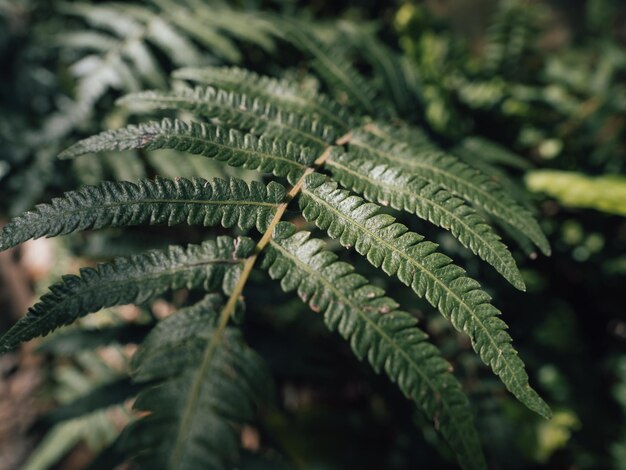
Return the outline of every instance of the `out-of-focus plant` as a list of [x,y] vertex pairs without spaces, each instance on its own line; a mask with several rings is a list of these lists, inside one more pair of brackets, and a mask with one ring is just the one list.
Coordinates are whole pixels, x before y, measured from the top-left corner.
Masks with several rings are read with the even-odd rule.
[[527,188],[534,192],[542,192],[555,198],[564,206],[574,208],[590,208],[611,214],[626,215],[626,177],[616,175],[610,176],[591,177],[580,173],[551,170],[536,170],[528,173],[526,177]]

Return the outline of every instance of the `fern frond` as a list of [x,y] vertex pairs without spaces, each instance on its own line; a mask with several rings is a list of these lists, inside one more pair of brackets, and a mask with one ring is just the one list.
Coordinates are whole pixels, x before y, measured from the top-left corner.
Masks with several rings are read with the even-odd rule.
[[174,2],[170,0],[154,0],[169,12],[174,12],[175,8],[184,6],[187,13],[186,20],[195,21],[204,28],[213,28],[223,36],[227,36],[257,46],[269,53],[276,53],[276,38],[282,36],[280,31],[265,13],[258,11],[235,10],[229,7],[227,2],[220,5],[214,5],[212,9],[207,9],[203,0],[184,0],[180,2]]
[[294,184],[303,173],[313,162],[317,156],[316,152],[301,146],[275,139],[254,136],[234,130],[197,122],[188,123],[178,120],[163,119],[160,123],[156,121],[104,132],[83,140],[61,153],[60,158],[73,158],[84,154],[109,150],[120,150],[144,148],[148,150],[171,149],[209,157],[236,167],[242,167],[276,175],[287,177],[290,183]]
[[284,198],[285,190],[280,184],[273,182],[266,186],[257,182],[247,183],[236,178],[205,180],[199,178],[170,180],[162,177],[155,180],[142,180],[137,183],[123,182],[107,182],[68,193],[62,198],[53,199],[50,204],[41,204],[34,210],[17,217],[4,227],[0,234],[0,251],[15,246],[31,238],[48,237],[67,234],[77,231],[107,227],[165,224],[170,225],[185,223],[192,225],[238,227],[245,230],[255,226],[264,233],[277,207]]
[[490,298],[475,280],[467,277],[461,268],[453,264],[447,256],[436,252],[437,245],[410,231],[391,216],[380,214],[378,206],[337,188],[337,184],[318,174],[312,174],[306,179],[300,199],[300,206],[305,218],[311,221],[345,246],[352,246],[374,266],[382,268],[385,273],[396,276],[401,282],[412,288],[417,295],[424,298],[450,320],[454,327],[468,335],[476,352],[521,402],[544,417],[550,416],[550,408],[529,385],[523,363],[512,346],[510,337],[506,331],[506,324],[498,317],[500,313],[490,302]]
[[498,7],[487,32],[483,69],[488,73],[494,75],[498,72],[503,75],[513,77],[519,72],[524,56],[532,47],[533,31],[536,27],[537,5],[529,5],[524,2],[515,0],[499,3]]
[[14,348],[22,342],[44,335],[57,328],[71,323],[80,317],[107,307],[131,303],[141,303],[168,290],[197,287],[212,290],[222,286],[227,292],[239,275],[244,258],[250,254],[254,247],[253,241],[245,237],[233,238],[224,236],[212,241],[207,241],[199,245],[191,245],[185,249],[174,246],[165,251],[156,250],[126,258],[119,258],[110,263],[101,264],[96,268],[82,268],[79,276],[65,276],[62,281],[50,287],[50,292],[44,295],[39,302],[0,339],[0,352],[5,352]]
[[184,32],[216,56],[227,60],[233,63],[239,63],[242,59],[242,54],[235,43],[230,38],[223,34],[216,28],[206,22],[200,21],[197,14],[181,7],[180,3],[156,0],[155,3],[159,5],[169,21],[179,29]]
[[518,289],[525,290],[524,282],[511,254],[507,248],[480,215],[472,208],[446,190],[388,165],[376,163],[348,153],[336,154],[330,156],[325,165],[331,172],[335,180],[343,186],[364,196],[367,200],[412,213],[440,227],[447,229],[466,247],[490,264]]
[[375,31],[369,31],[365,27],[348,22],[342,22],[341,26],[346,30],[347,34],[341,36],[346,37],[353,42],[357,53],[362,56],[373,67],[374,83],[384,97],[393,105],[393,109],[403,116],[409,114],[417,104],[415,95],[411,92],[407,80],[406,69],[402,62],[403,57],[390,48],[376,37]]
[[373,102],[375,98],[375,91],[349,62],[347,58],[337,50],[331,48],[322,42],[303,23],[288,23],[286,37],[300,50],[313,56],[312,66],[326,83],[330,89],[334,91],[339,98],[344,97],[344,101],[368,113],[372,113],[374,109]]
[[550,254],[550,246],[539,225],[530,212],[515,201],[497,183],[452,155],[439,151],[413,149],[408,145],[387,140],[372,134],[356,132],[350,141],[350,152],[354,152],[372,161],[389,162],[412,173],[416,176],[441,186],[470,202],[494,217],[504,220],[517,230],[530,238],[546,255]]
[[142,25],[134,18],[128,15],[120,16],[114,5],[95,5],[84,2],[60,3],[59,11],[66,15],[78,17],[82,19],[92,27],[98,28],[114,34],[121,37],[128,35],[141,33]]
[[478,158],[476,154],[462,150],[459,146],[455,146],[450,153],[488,177],[499,185],[517,202],[535,216],[538,213],[535,207],[529,199],[528,194],[524,189],[523,186],[511,178],[497,163],[487,162],[486,159]]
[[132,64],[139,75],[145,83],[152,87],[159,88],[166,88],[166,83],[165,74],[159,65],[157,60],[146,44],[139,40],[132,40],[127,43],[124,54]]
[[502,165],[525,170],[529,170],[532,166],[529,162],[520,156],[513,153],[498,144],[487,139],[476,136],[465,137],[453,150],[453,153],[464,153],[469,158],[482,160],[488,163]]
[[[233,328],[226,328],[217,339],[215,321],[219,312],[219,296],[211,295],[192,307],[179,311],[161,322],[148,336],[133,359],[133,378],[138,382],[151,386],[140,393],[134,407],[149,414],[129,425],[117,441],[117,446],[141,468],[196,469],[227,469],[236,467],[240,443],[239,425],[254,421],[258,407],[271,399],[271,380],[266,366],[261,358],[244,343],[241,333]],[[213,346],[212,354],[206,353]]]
[[200,48],[198,48],[188,35],[178,29],[169,19],[169,15],[167,11],[156,13],[150,9],[140,6],[127,3],[119,3],[115,5],[115,11],[118,17],[123,16],[136,19],[143,25],[145,37],[158,48],[176,65],[181,67],[193,64],[200,64],[207,63],[206,56]]
[[287,110],[310,116],[321,121],[325,124],[339,129],[342,133],[348,130],[349,125],[353,119],[346,109],[323,94],[302,90],[295,84],[289,81],[260,75],[245,69],[234,67],[203,67],[201,68],[184,68],[174,71],[173,77],[179,79],[212,86],[225,90],[244,94],[252,98],[258,98]]
[[131,109],[145,110],[164,109],[189,111],[200,116],[216,119],[220,124],[229,127],[290,141],[297,144],[306,145],[320,149],[332,144],[338,136],[334,129],[306,116],[284,111],[277,107],[238,93],[199,87],[194,89],[185,87],[172,92],[147,91],[125,96],[117,102]]
[[79,16],[91,25],[107,31],[119,40],[119,49],[107,52],[105,60],[112,55],[116,55],[130,42],[139,40],[143,42],[148,41],[162,51],[168,59],[178,66],[185,66],[206,63],[203,53],[187,36],[176,29],[167,19],[168,14],[158,15],[146,7],[121,3],[106,5],[98,5],[76,2],[63,7],[63,12],[68,15]]
[[273,279],[280,280],[282,289],[287,292],[297,290],[299,297],[315,311],[323,312],[325,322],[331,331],[336,331],[349,342],[356,356],[361,360],[365,358],[379,374],[382,370],[396,383],[407,397],[415,401],[448,442],[464,468],[486,468],[481,448],[468,401],[459,384],[450,372],[450,366],[427,340],[427,335],[417,327],[417,322],[410,314],[397,310],[397,303],[385,296],[383,290],[370,284],[349,265],[338,260],[335,254],[324,249],[324,241],[310,238],[310,232],[294,232],[294,226],[286,224],[277,229],[267,250],[263,264]]

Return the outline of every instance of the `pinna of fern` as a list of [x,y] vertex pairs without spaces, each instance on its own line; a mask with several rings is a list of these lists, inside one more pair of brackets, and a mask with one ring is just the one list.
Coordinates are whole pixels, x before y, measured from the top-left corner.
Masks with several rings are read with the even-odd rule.
[[[337,62],[320,41],[306,33],[294,34],[296,43],[315,58],[315,69],[331,90],[351,90],[344,105],[323,94],[302,93],[290,83],[231,68],[184,69],[175,76],[198,84],[199,88],[177,87],[169,92],[143,92],[125,97],[121,102],[133,109],[192,113],[193,120],[163,119],[103,132],[75,144],[60,156],[70,158],[101,151],[175,149],[259,172],[272,180],[267,184],[238,180],[164,179],[106,183],[76,190],[13,219],[0,234],[0,249],[6,249],[31,238],[102,228],[160,224],[219,225],[245,232],[255,228],[261,235],[256,242],[246,236],[223,236],[186,249],[179,247],[122,258],[62,279],[0,341],[2,352],[106,306],[144,302],[166,291],[183,287],[199,289],[218,296],[191,310],[178,313],[155,329],[142,345],[135,380],[159,384],[142,392],[136,406],[152,413],[126,428],[114,450],[150,466],[169,468],[226,468],[237,459],[232,427],[253,418],[266,379],[254,353],[244,344],[230,318],[241,305],[241,296],[259,257],[272,279],[279,280],[284,291],[294,291],[312,310],[322,312],[326,325],[349,342],[356,356],[367,360],[376,371],[384,371],[432,422],[465,468],[486,468],[468,399],[448,365],[411,316],[326,248],[324,242],[286,222],[288,207],[421,297],[435,307],[457,330],[468,335],[474,349],[519,401],[546,418],[551,409],[530,386],[525,368],[488,293],[431,242],[381,210],[382,205],[411,214],[444,228],[520,290],[525,286],[512,255],[482,213],[506,222],[520,238],[529,239],[547,254],[549,246],[532,214],[498,183],[454,155],[437,147],[426,135],[410,125],[390,126],[371,119],[376,108],[375,89],[346,62]],[[198,419],[215,430],[212,436],[197,435]],[[147,451],[159,449],[154,460]],[[168,361],[161,371],[153,366]]]

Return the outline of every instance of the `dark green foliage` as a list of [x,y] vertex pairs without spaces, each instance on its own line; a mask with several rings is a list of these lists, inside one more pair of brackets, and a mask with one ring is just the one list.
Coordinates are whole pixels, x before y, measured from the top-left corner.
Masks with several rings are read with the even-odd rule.
[[254,419],[258,407],[271,399],[271,379],[261,358],[245,344],[239,331],[231,327],[220,333],[216,321],[220,306],[219,296],[209,296],[198,304],[178,312],[155,327],[133,359],[133,377],[136,382],[149,385],[138,397],[134,405],[136,409],[149,412],[149,415],[130,424],[115,443],[127,455],[135,456],[135,462],[141,468],[195,469],[200,468],[223,469],[233,468],[238,459],[240,437],[237,427]]
[[183,88],[172,93],[165,93],[152,91],[129,95],[120,100],[120,103],[131,108],[146,109],[170,109],[182,111],[186,110],[207,118],[214,118],[224,125],[251,131],[255,134],[262,134],[273,137],[278,137],[292,142],[317,148],[324,147],[326,143],[334,141],[338,136],[332,127],[324,125],[308,116],[282,111],[278,108],[259,99],[231,92],[209,88]]
[[114,344],[121,344],[138,343],[142,341],[152,328],[153,324],[144,324],[129,323],[102,328],[83,328],[71,329],[67,331],[60,331],[56,334],[48,338],[37,348],[39,353],[50,354],[65,355],[69,356],[83,350],[87,350],[103,346]]
[[377,372],[384,370],[408,397],[416,401],[430,420],[434,420],[437,426],[457,455],[460,462],[467,468],[481,468],[485,466],[478,437],[473,427],[473,417],[459,384],[450,373],[450,366],[426,340],[427,336],[416,326],[416,320],[410,315],[397,309],[397,303],[384,295],[384,291],[370,284],[349,265],[339,261],[334,253],[325,250],[323,241],[310,238],[308,232],[293,233],[293,227],[284,226],[277,229],[277,235],[268,250],[264,264],[273,279],[280,280],[283,291],[297,291],[299,297],[315,311],[323,312],[325,322],[331,330],[336,331],[351,344],[352,349],[359,359],[367,359]]
[[209,181],[198,178],[192,180],[156,178],[155,180],[143,180],[136,183],[124,182],[109,182],[68,193],[62,198],[55,199],[49,204],[42,204],[35,210],[16,218],[4,228],[0,237],[0,249],[7,249],[31,238],[62,235],[77,231],[134,225],[181,224],[212,226],[221,224],[225,227],[237,227],[244,229],[255,227],[264,232],[275,210],[286,194],[284,188],[273,181],[267,187],[256,182],[250,184],[238,179],[216,179]]
[[75,144],[61,154],[61,158],[74,158],[87,153],[109,150],[145,149],[149,150],[172,149],[213,158],[235,167],[242,167],[286,177],[293,184],[315,159],[315,155],[307,152],[307,148],[293,143],[276,139],[260,137],[221,127],[203,123],[186,123],[182,121],[165,119],[160,122],[153,122],[102,133]]
[[203,68],[183,68],[174,72],[173,77],[213,86],[218,89],[245,94],[253,99],[257,98],[266,103],[272,103],[279,107],[288,111],[295,112],[318,119],[324,124],[347,131],[350,123],[354,118],[351,113],[334,101],[322,94],[299,86],[286,80],[263,76],[247,70],[234,67],[205,67]]
[[110,263],[100,265],[96,268],[82,268],[80,276],[66,275],[62,281],[50,287],[50,292],[44,295],[14,327],[0,339],[0,351],[6,352],[24,341],[46,334],[60,326],[70,324],[80,317],[107,307],[132,303],[142,303],[164,292],[175,289],[199,287],[210,290],[222,287],[228,292],[237,278],[244,258],[250,254],[254,245],[249,238],[218,237],[216,241],[206,241],[201,245],[185,248],[173,246],[166,251],[153,251],[127,258],[119,258]]
[[363,195],[367,200],[412,213],[436,225],[448,230],[465,246],[497,269],[508,281],[521,290],[526,288],[511,254],[483,218],[471,207],[442,187],[410,174],[406,174],[394,166],[376,162],[348,152],[329,159],[327,164],[334,178],[343,186]]
[[403,283],[411,287],[418,296],[424,297],[459,329],[469,335],[475,350],[503,381],[509,390],[530,408],[546,417],[550,416],[549,406],[528,386],[528,379],[521,361],[511,345],[511,339],[506,332],[506,325],[498,317],[500,312],[489,303],[490,299],[477,282],[465,276],[462,269],[454,265],[448,257],[436,252],[437,246],[398,223],[391,216],[380,214],[378,205],[365,202],[357,196],[352,196],[346,191],[338,189],[336,183],[328,182],[322,177],[310,176],[306,181],[300,204],[304,217],[315,223],[347,247],[353,247],[373,265],[382,269],[389,275],[394,275]]
[[351,146],[358,152],[368,158],[392,164],[415,176],[440,185],[457,195],[466,199],[493,216],[505,221],[530,239],[546,254],[550,254],[550,247],[539,226],[529,212],[521,206],[496,183],[485,175],[454,157],[432,148],[428,142],[419,142],[421,148],[414,149],[415,142],[403,141],[404,133],[411,132],[407,129],[398,131],[387,129],[393,131],[383,139],[372,134],[357,134],[351,141]]
[[[61,279],[0,341],[1,352],[104,308],[129,303],[141,304],[175,290],[187,289],[188,299],[197,299],[199,291],[209,296],[161,321],[144,337],[151,324],[130,334],[124,327],[105,327],[97,340],[95,330],[60,333],[56,343],[81,349],[137,338],[141,344],[132,361],[133,391],[140,390],[134,409],[141,412],[95,464],[104,467],[130,459],[141,468],[233,468],[240,465],[241,426],[254,422],[271,398],[270,375],[260,356],[243,341],[249,319],[243,316],[243,300],[252,288],[269,291],[256,268],[261,267],[287,292],[294,291],[311,310],[322,313],[327,328],[348,342],[354,355],[388,377],[434,427],[463,468],[487,469],[466,383],[458,380],[449,362],[416,322],[417,296],[424,299],[470,340],[477,364],[486,363],[519,402],[547,419],[551,409],[529,384],[529,378],[498,309],[482,286],[443,252],[463,249],[456,244],[433,243],[432,223],[494,268],[517,290],[527,288],[511,251],[491,222],[491,218],[530,252],[533,243],[548,255],[551,249],[525,194],[506,169],[526,170],[529,162],[490,140],[450,128],[456,114],[449,89],[426,89],[435,72],[420,76],[421,68],[377,37],[370,25],[317,23],[279,15],[233,10],[219,3],[208,7],[199,0],[155,0],[146,4],[67,5],[67,10],[98,29],[75,32],[60,38],[66,49],[94,52],[77,63],[89,70],[89,60],[104,66],[78,80],[77,98],[60,134],[64,135],[94,111],[96,102],[115,88],[130,93],[117,101],[126,108],[107,121],[106,130],[72,145],[59,156],[79,167],[85,155],[104,152],[117,173],[135,181],[106,181],[70,192],[11,220],[0,233],[0,249],[7,249],[33,238],[91,230],[151,226],[143,235],[172,224],[215,228],[212,233],[232,233],[185,248],[175,246],[118,259]],[[181,177],[187,153],[235,168],[206,167],[209,174],[235,174],[224,178]],[[325,239],[312,238],[307,230],[316,226],[350,251],[341,262]],[[437,98],[447,103],[438,121],[424,107]],[[255,70],[273,70],[279,78],[224,64],[240,64],[257,61]],[[83,402],[106,403],[99,389],[74,407],[81,411]],[[369,263],[368,279],[355,271],[360,255]],[[271,298],[272,315],[288,309],[281,299]],[[409,314],[377,284],[401,295]],[[170,63],[184,67],[173,72],[172,86],[162,68]],[[249,296],[247,315],[258,314],[257,298]],[[509,48],[520,58],[526,49],[514,41]],[[69,408],[54,420],[79,414]],[[493,59],[494,68],[503,67],[503,57]],[[56,351],[55,338],[43,350]],[[208,230],[197,230],[192,237],[204,237]],[[143,121],[144,113],[161,120]]]
[[124,401],[133,397],[138,393],[141,388],[139,384],[133,382],[130,378],[126,376],[118,380],[101,385],[88,393],[73,401],[64,405],[60,406],[51,412],[45,415],[35,423],[36,430],[49,428],[65,421],[80,417],[98,410],[105,409],[112,406],[118,405]]

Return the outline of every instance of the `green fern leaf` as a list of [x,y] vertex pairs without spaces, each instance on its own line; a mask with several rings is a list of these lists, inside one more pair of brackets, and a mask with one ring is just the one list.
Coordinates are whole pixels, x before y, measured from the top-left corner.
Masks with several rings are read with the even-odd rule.
[[394,110],[405,116],[411,112],[416,105],[415,95],[410,92],[406,74],[402,62],[403,57],[379,40],[374,32],[365,27],[348,22],[342,22],[341,26],[346,30],[346,34],[341,35],[340,42],[345,38],[354,43],[357,53],[362,56],[373,67],[377,87],[382,94],[393,106]]
[[84,154],[109,150],[120,150],[144,148],[148,150],[171,149],[201,155],[221,161],[233,166],[251,169],[286,177],[292,185],[301,177],[307,167],[311,165],[318,155],[311,149],[276,139],[257,137],[250,134],[243,134],[238,131],[202,123],[186,123],[182,121],[164,119],[160,122],[152,122],[104,132],[76,143],[60,155],[61,158],[73,158]]
[[226,60],[233,63],[239,63],[242,59],[242,53],[234,42],[216,28],[209,25],[205,22],[200,21],[197,15],[185,8],[181,8],[179,4],[167,1],[157,0],[154,2],[159,4],[168,20],[179,29],[189,35],[213,54]]
[[473,209],[444,189],[384,164],[378,164],[351,154],[339,154],[333,153],[326,163],[335,180],[343,186],[363,195],[367,200],[412,213],[438,226],[449,230],[461,243],[490,264],[518,289],[525,290],[524,282],[512,256],[507,248],[480,215]]
[[244,94],[252,98],[258,98],[265,102],[269,102],[286,110],[309,116],[337,129],[345,133],[353,120],[346,109],[324,95],[301,89],[291,81],[277,79],[257,74],[248,70],[235,67],[204,67],[202,68],[185,68],[175,71],[172,75],[176,78],[213,86],[220,89]]
[[390,163],[432,183],[437,184],[465,199],[494,217],[504,220],[516,229],[530,238],[546,255],[550,255],[550,246],[541,229],[531,213],[515,201],[495,182],[485,175],[449,154],[439,151],[412,149],[411,145],[388,141],[372,134],[357,132],[352,137],[350,144],[350,151],[370,160]]
[[0,353],[13,349],[20,343],[45,334],[63,325],[69,324],[82,316],[110,306],[132,303],[141,303],[168,290],[197,287],[212,290],[222,286],[227,292],[239,275],[243,261],[254,249],[254,241],[244,237],[234,238],[222,236],[215,241],[207,241],[200,245],[192,245],[185,249],[174,246],[165,251],[156,250],[126,258],[119,258],[110,263],[101,264],[96,268],[82,268],[79,276],[65,276],[62,281],[50,287],[50,292],[44,295],[39,302],[0,339]]
[[[225,35],[232,37],[240,41],[252,44],[272,54],[276,52],[276,38],[282,36],[280,31],[270,19],[271,17],[260,12],[250,11],[244,11],[227,8],[225,3],[207,10],[203,3],[187,0],[188,6],[187,10],[202,27],[213,27]],[[156,0],[160,3],[170,5],[174,2],[166,0]],[[180,1],[175,3],[179,5]]]
[[484,138],[473,136],[463,139],[458,145],[453,148],[453,153],[463,153],[473,160],[482,160],[487,163],[503,165],[524,170],[529,170],[532,166],[527,160],[509,151],[496,143]]
[[35,210],[17,217],[4,227],[0,234],[0,251],[15,246],[31,238],[62,235],[82,230],[148,224],[162,224],[173,225],[183,223],[192,225],[238,227],[244,230],[256,226],[261,233],[265,231],[278,206],[285,196],[285,190],[280,184],[273,182],[266,186],[257,182],[250,183],[235,178],[206,180],[199,178],[174,180],[158,178],[154,180],[142,180],[137,183],[123,182],[107,182],[68,193],[62,198],[53,199],[50,204],[39,205]]
[[[533,214],[537,211],[528,200],[527,193],[505,173],[495,165],[505,165],[522,169],[530,167],[528,163],[520,157],[511,153],[492,142],[478,137],[467,137],[450,150],[450,154],[461,159],[468,165],[474,168],[499,184],[501,188],[507,190],[509,195],[521,204]],[[409,146],[413,153],[432,152],[441,152],[441,148],[421,129],[407,126],[395,127],[377,124],[375,134],[391,142],[400,141]]]
[[288,223],[276,229],[263,263],[273,279],[278,279],[286,292],[297,290],[299,296],[315,311],[322,311],[329,330],[336,331],[348,341],[359,359],[366,358],[377,372],[383,370],[400,388],[405,395],[415,401],[449,443],[464,468],[486,468],[481,448],[468,401],[459,384],[450,372],[450,366],[439,354],[436,348],[427,342],[427,335],[417,327],[417,321],[407,313],[397,310],[398,305],[384,294],[382,289],[372,286],[349,265],[339,261],[334,253],[325,250],[323,241],[309,238],[310,232],[299,232],[293,235],[294,227]]
[[474,158],[473,154],[460,150],[456,147],[451,150],[452,154],[491,179],[499,185],[518,203],[530,212],[533,216],[537,216],[537,209],[530,200],[528,193],[521,184],[511,178],[507,173],[494,163],[487,163],[486,160]]
[[[151,386],[140,393],[134,407],[150,414],[128,425],[115,444],[141,468],[194,469],[228,469],[236,467],[240,443],[239,425],[253,421],[260,406],[271,399],[271,379],[264,361],[244,343],[241,333],[232,327],[217,334],[216,321],[220,307],[219,296],[210,295],[198,304],[178,312],[164,320],[150,333],[133,359],[133,377],[135,381]],[[209,347],[213,347],[212,354],[206,354]]]
[[160,109],[185,110],[201,116],[217,120],[221,125],[271,137],[278,138],[302,145],[306,145],[320,149],[334,142],[338,136],[333,129],[305,116],[283,111],[274,106],[238,93],[199,87],[193,89],[185,87],[170,93],[149,91],[128,95],[117,102],[132,109],[147,110]]
[[529,385],[523,363],[512,346],[510,337],[506,331],[506,325],[498,316],[500,312],[490,304],[490,298],[473,279],[466,277],[464,271],[444,255],[436,252],[437,245],[410,231],[403,225],[395,222],[393,217],[379,213],[379,206],[365,202],[360,197],[350,196],[347,191],[339,190],[336,183],[327,181],[322,175],[314,174],[307,177],[300,199],[300,206],[306,219],[314,222],[332,237],[339,239],[343,246],[352,246],[373,265],[381,268],[389,275],[394,275],[403,283],[412,288],[417,295],[425,298],[447,318],[457,330],[465,332],[471,339],[474,349],[501,379],[510,391],[524,404],[544,417],[550,416],[550,408]]
[[300,23],[294,22],[287,26],[287,37],[294,45],[304,52],[308,53],[314,57],[312,66],[323,79],[332,91],[333,89],[339,97],[345,96],[350,104],[368,113],[372,113],[374,109],[373,102],[375,98],[375,92],[355,68],[354,69],[345,56],[323,43],[305,26]]
[[184,32],[179,30],[170,22],[168,13],[157,14],[146,8],[126,3],[120,3],[116,5],[116,10],[118,21],[120,16],[133,17],[140,21],[144,24],[146,38],[155,45],[176,65],[181,67],[193,64],[203,64],[207,62],[205,54]]

